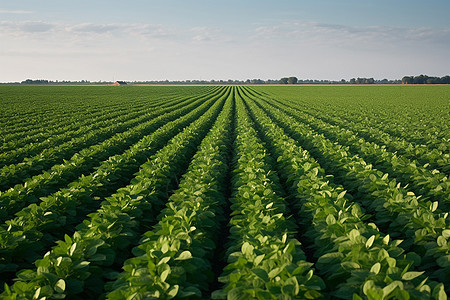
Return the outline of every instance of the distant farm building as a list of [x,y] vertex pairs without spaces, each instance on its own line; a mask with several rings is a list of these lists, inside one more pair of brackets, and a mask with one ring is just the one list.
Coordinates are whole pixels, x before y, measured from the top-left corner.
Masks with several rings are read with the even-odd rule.
[[128,84],[124,81],[117,81],[112,85],[118,86],[122,85],[126,85]]

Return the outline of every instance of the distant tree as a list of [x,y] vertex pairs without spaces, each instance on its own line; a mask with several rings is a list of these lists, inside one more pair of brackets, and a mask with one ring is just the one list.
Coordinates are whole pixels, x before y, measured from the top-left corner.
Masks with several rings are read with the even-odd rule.
[[420,76],[415,76],[414,79],[413,83],[416,84],[425,84],[428,79],[428,76],[424,75],[418,75]]
[[415,79],[411,76],[404,76],[402,79],[402,84],[413,84],[413,81]]
[[280,82],[282,84],[288,84],[288,78],[284,78],[286,77],[282,78],[281,77]]
[[52,82],[48,80],[39,79],[35,80],[30,79],[26,79],[26,80],[21,82],[21,84],[48,84]]
[[358,77],[357,79],[353,78],[350,79],[349,83],[352,84],[374,84],[375,82],[374,78],[362,78]]
[[253,79],[249,82],[252,84],[263,84],[266,82],[260,79]]
[[296,84],[298,82],[298,78],[296,77],[289,77],[288,80],[288,84]]
[[450,84],[450,76],[438,77],[429,76],[425,75],[420,75],[418,76],[405,76],[401,79],[402,84]]

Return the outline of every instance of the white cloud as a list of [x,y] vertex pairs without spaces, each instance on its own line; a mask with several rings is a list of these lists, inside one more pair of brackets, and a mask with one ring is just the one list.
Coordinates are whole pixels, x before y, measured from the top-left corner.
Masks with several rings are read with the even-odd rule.
[[33,11],[17,10],[8,10],[0,9],[0,14],[30,14],[34,13]]
[[55,28],[55,25],[50,23],[42,22],[33,22],[29,21],[31,22],[25,22],[20,25],[20,29],[25,32],[30,33],[48,32],[54,28]]
[[314,22],[289,22],[271,26],[264,26],[256,28],[253,35],[252,39],[276,40],[307,41],[322,45],[333,45],[339,47],[369,46],[377,48],[382,48],[388,45],[395,45],[407,43],[429,43],[450,45],[450,28],[413,27],[373,26],[364,27],[348,26],[337,24],[330,24]]
[[18,22],[10,21],[0,21],[0,35],[8,35],[19,36],[23,34],[27,34],[42,33],[48,32],[56,28],[56,25],[52,23],[40,21],[22,21]]
[[21,80],[27,78],[111,80],[113,73],[128,80],[173,79],[191,79],[195,78],[214,79],[278,78],[289,75],[295,75],[301,78],[335,79],[357,77],[398,78],[404,75],[426,73],[434,76],[447,71],[450,65],[446,59],[450,41],[450,28],[431,29],[427,27],[407,28],[383,26],[361,27],[313,22],[289,22],[273,24],[269,26],[253,26],[233,31],[227,28],[209,27],[204,26],[184,28],[163,24],[125,23],[71,23],[40,21],[0,21],[0,39],[2,43],[0,50],[0,64],[5,72],[1,73],[0,81]]
[[195,27],[190,30],[190,31],[195,35],[191,38],[195,41],[201,42],[206,41],[210,41],[217,38],[216,37],[217,31],[214,32],[210,29],[206,27]]
[[103,24],[85,23],[81,23],[83,24],[79,24],[72,26],[64,26],[66,30],[77,33],[98,33],[100,34],[109,32],[120,31],[121,27],[117,24]]
[[67,24],[55,22],[33,21],[0,21],[0,34],[7,35],[16,35],[40,33],[45,33],[51,31],[52,35],[61,37],[63,35],[68,36],[72,36],[76,35],[81,36],[110,34],[114,36],[121,37],[124,35],[130,35],[138,37],[151,38],[167,38],[177,36],[177,30],[172,29],[156,24],[139,24],[119,23],[101,24],[91,23]]

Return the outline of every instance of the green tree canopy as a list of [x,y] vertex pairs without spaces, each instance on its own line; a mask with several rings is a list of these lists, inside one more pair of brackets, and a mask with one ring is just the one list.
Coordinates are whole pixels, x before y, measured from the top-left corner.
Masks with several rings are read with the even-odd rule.
[[297,77],[289,77],[288,80],[288,84],[296,84],[298,81]]

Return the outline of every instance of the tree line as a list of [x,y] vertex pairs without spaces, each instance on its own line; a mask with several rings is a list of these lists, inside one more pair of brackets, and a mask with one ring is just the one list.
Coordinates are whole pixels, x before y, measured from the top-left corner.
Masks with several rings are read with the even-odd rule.
[[100,84],[112,84],[112,82],[104,81],[100,81],[92,82],[88,80],[74,81],[68,81],[64,80],[58,81],[59,80],[54,81],[43,79],[27,79],[25,80],[20,82],[14,83],[12,84],[21,84],[28,85],[26,84],[37,85],[75,85]]
[[352,78],[349,80],[342,79],[338,81],[328,80],[311,80],[313,79],[300,80],[295,77],[282,77],[279,82],[281,84],[400,84],[402,80],[387,80],[389,79],[376,80],[373,78]]
[[[230,79],[226,80],[180,80],[176,81],[162,80],[140,81],[128,81],[127,84],[155,84],[162,85],[166,84],[171,85],[210,84],[215,85],[235,85],[258,84],[450,84],[450,76],[438,77],[423,75],[417,76],[405,76],[401,79],[389,80],[387,79],[377,80],[373,78],[352,78],[349,80],[342,79],[337,81],[333,80],[299,79],[295,76],[283,77],[280,79],[269,79],[265,80],[259,79],[235,80]],[[79,84],[86,85],[90,84],[94,85],[99,84],[111,84],[114,82],[104,81],[88,81],[90,80],[72,81],[59,80],[54,81],[43,79],[27,79],[21,82],[0,83],[1,84],[22,84],[45,85],[65,85],[70,84],[75,85]]]
[[420,75],[418,76],[404,76],[402,79],[402,84],[450,84],[450,76],[439,77],[435,77],[424,75]]

